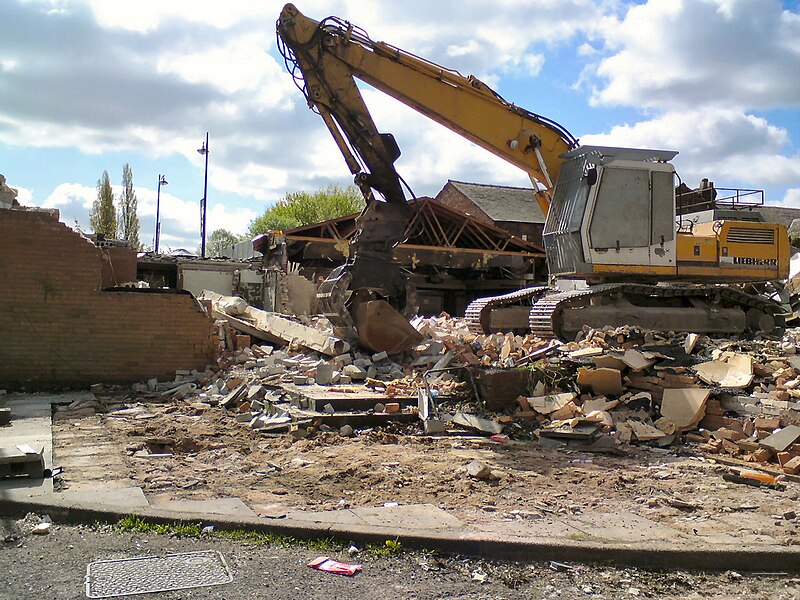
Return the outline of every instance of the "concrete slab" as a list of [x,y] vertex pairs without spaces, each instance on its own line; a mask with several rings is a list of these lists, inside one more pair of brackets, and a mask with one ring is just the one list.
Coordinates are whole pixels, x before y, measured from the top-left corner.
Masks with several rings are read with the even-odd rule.
[[621,512],[617,513],[608,513],[584,514],[572,517],[569,521],[570,525],[585,534],[586,538],[611,542],[641,542],[657,540],[666,541],[673,543],[681,543],[681,539],[686,539],[686,535],[676,529],[656,522],[631,512]]
[[238,497],[231,497],[229,498],[220,498],[205,500],[179,500],[155,503],[151,503],[152,507],[157,509],[180,513],[191,513],[199,516],[214,515],[225,515],[229,516],[253,518],[257,517],[256,513],[252,510]]
[[129,487],[116,489],[104,488],[61,492],[53,494],[54,500],[61,502],[67,505],[77,505],[100,504],[118,507],[127,507],[131,508],[148,507],[149,503],[140,487]]
[[[13,446],[26,444],[37,450],[43,448],[45,468],[51,468],[53,464],[52,456],[51,411],[51,404],[58,401],[63,395],[27,394],[12,394],[3,398],[3,406],[11,408],[11,425],[0,428],[0,447]],[[32,480],[25,478],[0,479],[0,494],[17,490],[25,497],[33,495],[48,494],[53,492],[52,479]]]
[[317,512],[294,512],[289,514],[288,518],[294,521],[303,521],[321,524],[366,526],[376,528],[404,528],[418,530],[435,530],[461,528],[465,526],[461,520],[441,509],[431,504],[419,504],[388,507],[370,507],[331,511]]

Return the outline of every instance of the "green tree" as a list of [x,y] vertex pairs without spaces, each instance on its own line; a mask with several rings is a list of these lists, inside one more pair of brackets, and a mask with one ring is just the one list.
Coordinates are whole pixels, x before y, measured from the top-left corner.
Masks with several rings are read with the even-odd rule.
[[133,181],[132,170],[127,162],[123,167],[122,186],[122,191],[119,199],[120,203],[119,209],[118,228],[119,234],[121,239],[127,241],[131,247],[138,251],[142,245],[140,241],[140,223],[138,217],[138,202],[133,185]]
[[[227,248],[243,240],[243,236],[238,236],[225,229],[216,229],[208,237],[206,246],[207,252],[207,256],[211,257],[224,255]],[[201,250],[198,246],[197,254],[200,254]]]
[[249,226],[249,236],[253,237],[271,230],[283,230],[319,222],[359,212],[365,207],[364,199],[356,187],[350,186],[344,189],[336,185],[332,185],[312,193],[302,192],[290,193],[251,222]]
[[117,227],[116,213],[114,205],[114,195],[112,190],[108,173],[104,170],[101,178],[97,183],[97,196],[94,202],[90,216],[90,226],[95,233],[102,234],[107,238],[112,239],[116,239]]

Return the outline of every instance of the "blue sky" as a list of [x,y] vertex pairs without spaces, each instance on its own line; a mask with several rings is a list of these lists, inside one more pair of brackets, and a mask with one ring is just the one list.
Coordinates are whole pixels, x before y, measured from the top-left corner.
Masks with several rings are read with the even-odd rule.
[[[0,170],[25,204],[60,208],[64,222],[86,228],[97,181],[105,169],[114,184],[120,183],[123,163],[130,163],[139,202],[143,244],[152,245],[157,175],[165,174],[170,184],[162,189],[162,248],[196,248],[199,243],[199,201],[203,193],[203,159],[196,151],[210,132],[208,231],[221,227],[243,234],[251,220],[287,193],[352,180],[320,117],[309,111],[276,52],[274,25],[284,3],[259,0],[202,1],[198,0],[2,0],[0,16]],[[584,143],[672,149],[680,151],[675,163],[683,179],[693,185],[706,176],[722,187],[765,188],[769,204],[800,206],[800,8],[797,1],[761,0],[511,0],[446,2],[343,0],[339,1],[297,0],[299,10],[318,20],[333,14],[354,22],[372,36],[464,73],[476,75],[512,102],[560,122]],[[526,186],[526,175],[374,90],[364,91],[379,129],[394,133],[403,153],[397,168],[418,195],[435,195],[449,179]]]

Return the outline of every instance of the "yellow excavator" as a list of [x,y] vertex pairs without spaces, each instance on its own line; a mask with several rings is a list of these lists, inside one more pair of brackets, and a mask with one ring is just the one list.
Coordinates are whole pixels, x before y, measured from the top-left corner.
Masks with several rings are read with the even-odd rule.
[[[539,286],[496,297],[476,299],[468,308],[466,318],[474,331],[490,331],[492,312],[519,302],[530,304],[527,328],[537,335],[570,339],[585,326],[634,325],[650,329],[714,333],[773,332],[782,326],[780,303],[730,284],[770,282],[788,277],[790,249],[786,226],[755,220],[752,212],[740,220],[729,210],[725,219],[715,218],[716,190],[711,183],[692,191],[680,181],[671,162],[676,151],[578,145],[577,139],[556,122],[510,103],[474,76],[465,76],[388,44],[371,40],[364,30],[334,16],[315,22],[287,3],[277,22],[278,47],[310,108],[322,117],[366,200],[347,263],[333,271],[319,289],[318,299],[339,335],[358,340],[369,349],[395,352],[410,348],[419,338],[406,320],[417,310],[413,285],[392,258],[392,249],[402,241],[413,213],[403,190],[405,184],[393,165],[401,153],[392,134],[378,132],[355,80],[369,84],[527,172],[534,187],[533,194],[546,216],[543,238],[551,278],[557,278],[560,287]],[[713,207],[705,223],[681,213],[687,204]]]

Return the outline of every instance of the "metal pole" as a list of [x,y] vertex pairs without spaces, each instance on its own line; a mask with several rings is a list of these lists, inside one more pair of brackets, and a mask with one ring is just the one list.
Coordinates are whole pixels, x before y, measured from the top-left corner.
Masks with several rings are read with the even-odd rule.
[[162,183],[162,177],[164,176],[159,174],[158,178],[157,191],[157,203],[156,218],[155,229],[154,246],[154,250],[155,254],[158,254],[159,248],[160,224],[160,191]]
[[209,134],[207,131],[205,144],[204,148],[205,152],[204,192],[201,207],[201,258],[206,258],[206,220],[207,198],[208,166],[209,144]]

